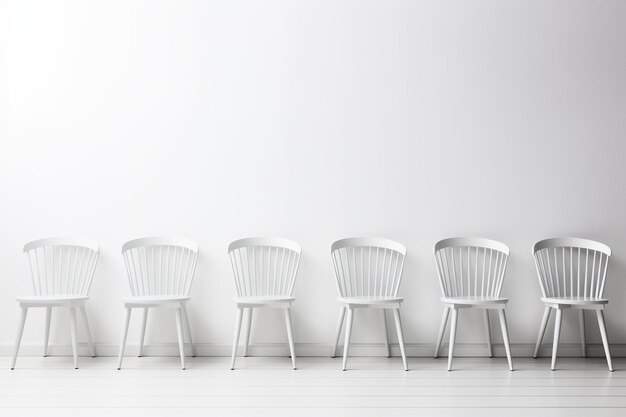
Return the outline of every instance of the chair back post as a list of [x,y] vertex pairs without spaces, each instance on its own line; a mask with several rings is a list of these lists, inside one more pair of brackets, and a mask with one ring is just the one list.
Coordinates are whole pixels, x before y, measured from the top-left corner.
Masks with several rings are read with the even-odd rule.
[[286,239],[275,237],[253,237],[236,240],[227,247],[233,273],[236,293],[238,297],[292,297],[301,256],[301,247],[296,243]]
[[23,249],[28,261],[31,275],[31,279],[34,295],[40,296],[61,295],[88,296],[99,255],[99,248],[98,243],[90,239],[77,237],[52,237],[33,241],[26,244]]
[[460,237],[441,240],[435,244],[434,253],[442,297],[499,297],[501,292],[509,254],[509,248],[503,243],[489,239],[473,237]]
[[532,251],[536,266],[537,274],[543,297],[558,297],[578,299],[599,298],[603,297],[606,280],[611,249],[606,245],[596,241],[578,238],[561,237],[541,240],[534,245]]
[[397,297],[400,287],[406,253],[406,249],[402,244],[388,239],[372,237],[357,237],[338,240],[331,245],[331,253],[335,274],[337,289],[340,297]]
[[122,246],[122,251],[132,296],[180,296],[187,297],[190,292],[197,264],[198,252],[198,246],[196,242],[180,237],[159,236],[136,239],[127,242]]

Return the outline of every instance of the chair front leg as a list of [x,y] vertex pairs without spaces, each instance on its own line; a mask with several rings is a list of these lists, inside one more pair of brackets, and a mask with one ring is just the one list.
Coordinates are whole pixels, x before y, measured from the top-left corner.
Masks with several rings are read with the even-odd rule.
[[586,341],[586,331],[585,320],[584,309],[580,309],[582,310],[579,310],[579,323],[581,342],[582,351],[582,355],[583,357],[587,357]]
[[353,322],[354,312],[354,308],[347,306],[347,319],[345,333],[344,345],[343,360],[342,369],[344,372],[347,368],[347,361],[348,357],[351,334]]
[[500,321],[503,339],[504,344],[508,362],[510,371],[514,370],[513,366],[509,340],[508,328],[506,318],[505,310],[506,309],[502,308],[498,310]]
[[119,351],[118,358],[118,365],[117,369],[121,371],[122,362],[126,343],[128,330],[131,316],[132,308],[130,307],[126,307],[125,315],[124,319]]
[[246,323],[246,332],[244,337],[244,341],[243,356],[246,357],[248,356],[249,343],[250,339],[251,331],[251,327],[253,316],[253,309],[254,308],[250,307],[245,309]]
[[600,331],[607,362],[608,368],[610,372],[613,372],[613,368],[608,338],[607,333],[604,316],[604,313],[602,309],[598,309],[596,312]]
[[555,325],[553,342],[553,346],[551,366],[551,370],[555,371],[556,367],[556,362],[559,342],[563,311],[560,307],[556,309]]
[[344,319],[346,310],[346,306],[341,306],[339,310],[339,314],[338,319],[336,331],[331,357],[335,358],[337,354],[337,350],[339,342]]
[[22,336],[28,311],[28,307],[23,307],[22,305],[21,309],[21,313],[20,322],[19,322],[17,335],[15,343],[14,350],[11,367],[11,370],[14,370],[18,354]]
[[448,361],[448,371],[452,371],[452,365],[454,350],[458,317],[458,309],[452,306],[452,314],[450,332],[449,344]]
[[73,356],[74,365],[75,369],[78,369],[78,359],[77,336],[76,313],[76,307],[73,306],[69,307],[70,319],[70,323],[71,337]]
[[181,309],[182,311],[182,306],[178,306],[175,310],[176,321],[179,350],[182,370],[186,370],[186,361],[184,347],[184,340],[183,325],[182,314]]
[[287,331],[288,341],[292,361],[293,369],[295,370],[297,369],[296,364],[296,359],[294,342],[292,324],[291,318],[290,307],[284,308],[284,313]]
[[235,364],[240,333],[241,329],[243,313],[243,308],[238,306],[237,313],[236,324],[235,329],[233,345],[232,351],[231,366],[231,370],[235,370]]
[[143,356],[144,348],[145,336],[149,311],[149,307],[144,307],[143,310],[141,326],[140,332],[139,347],[138,357],[142,357]]
[[405,349],[403,333],[399,308],[395,308],[393,311],[395,322],[397,333],[398,340],[402,358],[403,364],[405,371],[408,371],[408,367]]

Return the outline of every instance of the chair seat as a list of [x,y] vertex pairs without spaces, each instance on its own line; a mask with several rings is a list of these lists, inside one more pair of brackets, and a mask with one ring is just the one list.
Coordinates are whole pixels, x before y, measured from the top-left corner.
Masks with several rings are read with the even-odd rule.
[[375,305],[386,304],[399,303],[403,302],[403,297],[386,297],[382,296],[380,297],[340,297],[336,300],[341,303],[360,305]]
[[53,306],[73,304],[82,304],[90,298],[88,296],[68,295],[48,295],[44,296],[31,296],[19,297],[16,299],[19,303],[24,304],[28,304],[32,306]]
[[544,297],[546,298],[541,298],[542,302],[550,304],[571,305],[598,305],[607,304],[609,300],[604,298],[586,297],[574,297],[576,298],[568,297]]
[[126,297],[122,299],[125,304],[129,304],[147,306],[154,306],[170,304],[173,304],[190,301],[190,297],[180,296],[136,296],[132,297]]
[[508,303],[508,298],[496,297],[474,296],[466,296],[462,297],[447,297],[441,298],[441,301],[445,303],[459,305],[465,305],[486,306],[491,305],[504,304]]
[[266,305],[279,304],[290,303],[295,301],[295,297],[268,296],[252,296],[248,297],[235,297],[234,300],[237,304],[260,305],[258,306]]

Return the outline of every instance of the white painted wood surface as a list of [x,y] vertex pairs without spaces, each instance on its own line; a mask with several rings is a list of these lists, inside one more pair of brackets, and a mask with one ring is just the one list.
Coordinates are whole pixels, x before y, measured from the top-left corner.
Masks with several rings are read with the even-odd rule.
[[122,247],[122,253],[126,267],[129,284],[132,296],[123,298],[125,315],[118,356],[118,368],[121,370],[132,312],[133,308],[141,308],[143,312],[141,326],[138,356],[142,356],[149,308],[166,308],[173,309],[175,314],[179,351],[182,370],[186,368],[185,345],[185,337],[187,337],[191,348],[192,357],[196,355],[186,306],[190,299],[189,295],[198,259],[198,244],[193,241],[175,236],[156,236],[136,239],[126,242]]
[[559,373],[548,370],[549,358],[516,360],[516,372],[511,373],[498,362],[484,358],[457,358],[455,373],[446,372],[446,359],[413,358],[411,372],[399,371],[400,358],[356,357],[351,359],[351,373],[337,371],[338,359],[302,357],[297,372],[284,368],[284,358],[239,358],[241,369],[235,373],[229,370],[229,358],[189,358],[190,366],[185,372],[178,368],[178,357],[127,358],[122,372],[115,370],[115,358],[86,359],[79,370],[69,369],[70,357],[33,358],[25,357],[16,371],[0,368],[0,415],[23,416],[137,416],[202,415],[243,416],[247,415],[274,416],[378,416],[501,416],[550,415],[587,416],[623,416],[626,410],[626,359],[615,360],[616,372],[609,373],[602,358],[586,359],[562,358]]

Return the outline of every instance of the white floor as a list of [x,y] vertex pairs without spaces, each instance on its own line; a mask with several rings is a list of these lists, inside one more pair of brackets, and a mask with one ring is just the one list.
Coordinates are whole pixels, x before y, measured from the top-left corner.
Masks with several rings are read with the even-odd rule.
[[350,371],[341,372],[341,358],[298,358],[299,370],[293,371],[287,357],[239,358],[236,371],[229,371],[229,359],[216,357],[190,358],[187,371],[181,370],[176,357],[126,357],[122,371],[115,370],[115,357],[81,358],[79,370],[73,370],[71,357],[20,357],[15,371],[8,370],[9,358],[0,372],[0,416],[274,416],[323,416],[505,416],[626,416],[626,359],[615,359],[616,372],[608,373],[604,359],[563,358],[558,361],[559,371],[550,372],[548,359],[515,359],[516,372],[509,372],[504,358],[456,358],[454,372],[446,372],[446,359],[410,358],[410,372],[402,371],[400,359],[354,357],[349,360]]

